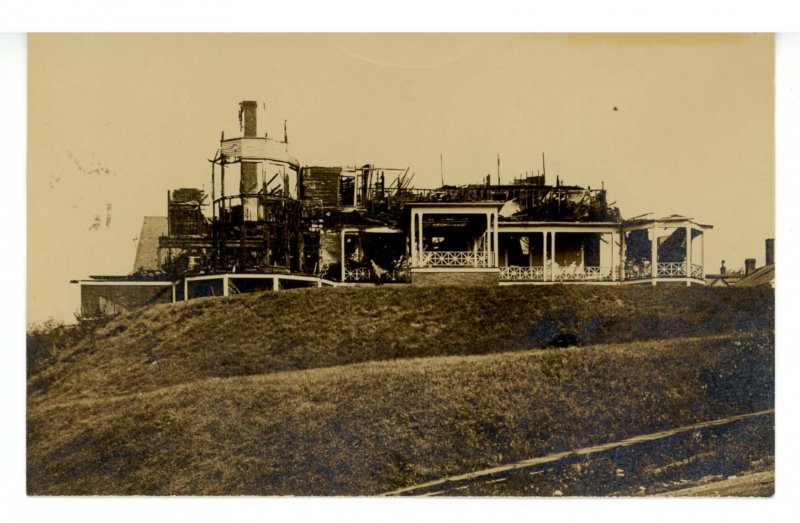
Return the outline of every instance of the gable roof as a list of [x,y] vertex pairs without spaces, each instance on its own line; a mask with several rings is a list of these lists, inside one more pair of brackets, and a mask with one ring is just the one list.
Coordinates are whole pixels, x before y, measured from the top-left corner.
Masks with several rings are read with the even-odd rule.
[[748,274],[733,284],[736,286],[750,287],[766,285],[770,285],[774,287],[775,273],[775,265],[771,264],[762,267]]
[[139,238],[132,273],[136,273],[139,269],[152,270],[156,270],[160,269],[158,252],[159,236],[166,236],[168,232],[168,221],[167,217],[161,217],[145,216]]

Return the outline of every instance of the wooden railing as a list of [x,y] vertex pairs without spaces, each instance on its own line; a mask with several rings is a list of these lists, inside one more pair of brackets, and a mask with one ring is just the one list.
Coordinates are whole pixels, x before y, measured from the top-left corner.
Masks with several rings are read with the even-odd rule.
[[500,267],[500,281],[544,281],[544,272],[542,267],[509,266],[509,267]]
[[649,261],[646,261],[642,263],[634,263],[629,261],[625,263],[624,274],[626,280],[635,280],[648,279],[652,277],[651,267]]
[[686,277],[686,262],[659,262],[657,265],[657,277],[661,278],[680,277]]
[[371,280],[371,272],[368,268],[364,267],[349,268],[345,267],[344,272],[344,282],[365,282]]
[[612,267],[588,266],[563,266],[565,267],[556,266],[553,272],[555,281],[612,281]]
[[399,269],[395,269],[380,273],[380,278],[376,277],[374,271],[367,267],[355,267],[351,268],[345,267],[344,274],[344,282],[360,283],[373,282],[377,280],[388,283],[402,283],[410,281],[408,270],[404,268]]
[[486,252],[460,251],[427,251],[422,253],[420,264],[421,267],[489,267],[489,254]]

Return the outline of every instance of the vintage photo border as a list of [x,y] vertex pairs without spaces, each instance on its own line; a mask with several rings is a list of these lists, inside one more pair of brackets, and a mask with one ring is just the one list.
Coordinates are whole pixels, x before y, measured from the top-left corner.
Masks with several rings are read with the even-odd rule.
[[[649,520],[726,516],[729,520],[778,518],[798,488],[796,465],[798,461],[797,444],[792,435],[798,432],[799,409],[792,400],[797,397],[792,370],[800,367],[797,352],[792,350],[793,321],[798,282],[789,270],[781,271],[777,290],[777,377],[776,496],[770,500],[584,500],[515,499],[511,500],[407,500],[254,498],[231,500],[222,498],[134,499],[129,498],[75,499],[71,498],[33,499],[24,497],[25,443],[24,354],[22,350],[25,301],[25,230],[19,217],[25,215],[25,130],[24,77],[19,79],[20,65],[24,72],[28,64],[19,43],[25,35],[3,35],[0,44],[2,72],[15,80],[0,83],[4,120],[2,144],[11,154],[0,159],[4,168],[3,188],[9,205],[3,206],[2,217],[8,225],[8,256],[2,262],[3,273],[10,276],[2,306],[5,357],[0,384],[4,414],[13,421],[0,430],[0,462],[6,463],[1,474],[2,515],[11,509],[12,521],[59,515],[59,520],[101,521],[111,511],[120,514],[119,521],[137,521],[159,510],[158,520],[174,517],[206,521],[250,517],[274,520],[305,518],[333,521],[472,520],[494,519],[500,515],[527,519],[592,517],[592,521],[619,521],[638,516]],[[796,151],[800,142],[800,35],[778,35],[776,39],[776,148],[777,236],[782,239],[777,255],[787,269],[797,250],[791,243],[800,219],[792,195],[797,193],[800,168]],[[294,30],[320,30],[300,19],[292,23]],[[353,20],[343,20],[343,29],[353,29]],[[359,24],[359,30],[380,29],[369,24]],[[154,19],[153,30],[169,29]],[[698,20],[690,20],[688,30],[697,30]],[[435,29],[424,20],[419,30]],[[626,16],[610,8],[608,16]],[[52,6],[51,16],[59,16],[58,7]],[[96,27],[106,28],[102,19],[95,21]],[[563,25],[553,27],[554,31],[571,29]],[[472,23],[480,26],[482,21],[475,17]],[[86,30],[79,21],[77,30]],[[520,26],[511,24],[510,31]]]

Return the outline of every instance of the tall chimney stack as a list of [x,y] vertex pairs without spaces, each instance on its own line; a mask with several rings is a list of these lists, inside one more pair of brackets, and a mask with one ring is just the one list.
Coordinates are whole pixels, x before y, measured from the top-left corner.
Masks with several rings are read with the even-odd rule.
[[240,104],[243,117],[244,137],[257,137],[257,101],[242,101]]
[[[241,161],[240,194],[254,194],[258,192],[258,164],[254,162]],[[244,101],[240,104],[243,121],[244,138],[253,138],[257,137],[257,101]],[[243,206],[243,219],[246,221],[255,221],[257,218],[257,199],[253,198],[243,198],[242,202]]]
[[774,258],[774,239],[765,239],[765,265],[772,265],[775,263]]

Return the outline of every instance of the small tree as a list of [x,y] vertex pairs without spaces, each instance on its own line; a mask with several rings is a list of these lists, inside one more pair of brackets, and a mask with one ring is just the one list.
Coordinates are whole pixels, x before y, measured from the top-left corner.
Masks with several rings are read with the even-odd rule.
[[78,323],[69,325],[51,318],[41,323],[30,324],[27,329],[26,336],[27,376],[30,377],[40,372],[53,364],[59,352],[74,346],[86,337],[93,336],[98,327],[105,324],[113,317],[109,316],[85,317],[79,312],[74,314]]
[[29,377],[43,370],[54,362],[57,352],[70,344],[74,336],[74,326],[69,326],[49,318],[46,322],[31,325],[27,328],[26,337],[27,359],[27,373]]

